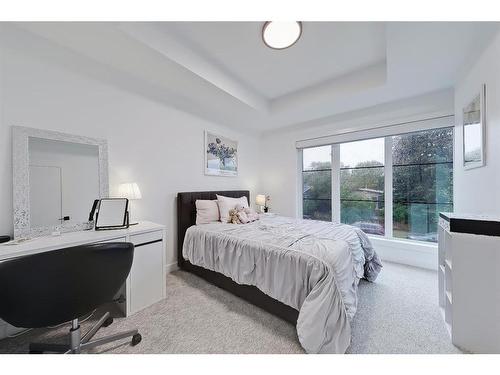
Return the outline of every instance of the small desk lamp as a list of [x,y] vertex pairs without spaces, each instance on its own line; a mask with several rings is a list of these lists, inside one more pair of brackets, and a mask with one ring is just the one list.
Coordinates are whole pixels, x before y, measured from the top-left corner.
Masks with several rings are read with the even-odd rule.
[[256,198],[256,204],[261,207],[260,208],[261,212],[268,212],[267,202],[268,200],[268,196],[264,195],[257,195]]
[[129,225],[134,225],[139,223],[137,222],[133,222],[131,212],[132,200],[137,200],[142,199],[141,193],[137,183],[133,182],[125,183],[120,184],[119,189],[119,196],[122,198],[126,198],[130,200],[128,208],[129,214]]

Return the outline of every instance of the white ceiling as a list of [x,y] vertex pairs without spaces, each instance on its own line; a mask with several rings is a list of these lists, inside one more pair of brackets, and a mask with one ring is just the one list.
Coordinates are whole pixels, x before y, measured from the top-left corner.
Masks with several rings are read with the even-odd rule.
[[262,23],[250,22],[172,22],[174,23],[158,25],[167,32],[173,33],[191,47],[211,60],[264,97],[271,99],[338,77],[375,64],[386,62],[386,48],[385,25],[381,23],[339,23],[327,22],[303,23],[303,34],[295,46],[284,50],[273,50],[264,45],[261,38]]
[[245,131],[266,132],[289,126],[307,126],[339,114],[453,87],[459,76],[481,51],[498,29],[498,23],[428,23],[304,22],[302,36],[298,43],[286,50],[270,50],[260,41],[262,22],[159,22],[155,23],[26,23],[3,26],[2,40],[16,48],[54,60],[55,51],[66,67],[210,120]]

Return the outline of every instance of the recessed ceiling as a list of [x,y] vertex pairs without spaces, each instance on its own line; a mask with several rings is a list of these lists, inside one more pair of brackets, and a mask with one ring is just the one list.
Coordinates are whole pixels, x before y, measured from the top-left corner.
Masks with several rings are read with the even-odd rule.
[[248,132],[266,132],[290,126],[304,127],[326,122],[340,114],[448,89],[449,96],[458,78],[482,51],[499,29],[499,23],[471,22],[407,22],[388,23],[354,22],[302,22],[303,32],[297,43],[285,50],[271,50],[261,40],[262,22],[184,22],[58,23],[44,22],[7,24],[1,25],[0,40],[29,58],[50,59],[79,74],[83,74],[217,123]]
[[272,50],[263,43],[261,34],[263,22],[174,22],[161,25],[167,32],[174,33],[193,48],[229,72],[234,76],[266,98],[273,99],[356,71],[386,61],[386,45],[385,24],[372,22],[354,23],[314,22],[303,22],[302,27],[302,34],[298,42],[289,48],[281,50]]

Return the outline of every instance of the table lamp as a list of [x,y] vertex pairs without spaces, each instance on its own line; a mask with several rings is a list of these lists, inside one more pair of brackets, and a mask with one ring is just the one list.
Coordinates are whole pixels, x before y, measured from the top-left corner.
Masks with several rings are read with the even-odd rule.
[[268,198],[266,195],[257,195],[256,198],[256,204],[261,207],[260,208],[261,212],[268,212],[267,202]]
[[139,222],[134,222],[132,218],[131,208],[133,200],[137,200],[142,199],[141,193],[137,183],[133,182],[129,182],[127,183],[123,183],[119,185],[119,195],[120,197],[129,199],[128,211],[129,213],[129,225],[135,225]]

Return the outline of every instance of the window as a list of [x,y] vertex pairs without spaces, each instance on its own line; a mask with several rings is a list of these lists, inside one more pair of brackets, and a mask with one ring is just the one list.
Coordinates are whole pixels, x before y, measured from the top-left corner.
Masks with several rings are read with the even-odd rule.
[[384,138],[366,140],[340,144],[340,208],[341,222],[359,227],[367,233],[380,235],[384,235],[384,152]]
[[332,195],[332,189],[331,146],[324,146],[304,149],[302,155],[302,182],[303,192],[302,196],[303,200],[303,217],[306,219],[311,219],[328,221],[332,221],[332,211],[331,207]]
[[453,128],[444,129],[437,129],[402,135],[392,137],[393,185],[393,237],[437,242],[437,225],[439,212],[453,212]]
[[366,233],[391,237],[423,241],[437,242],[438,212],[453,212],[453,127],[446,127],[398,135],[311,148],[302,149],[303,218],[340,222],[360,227]]

